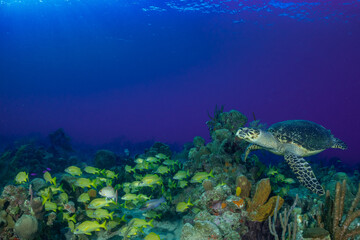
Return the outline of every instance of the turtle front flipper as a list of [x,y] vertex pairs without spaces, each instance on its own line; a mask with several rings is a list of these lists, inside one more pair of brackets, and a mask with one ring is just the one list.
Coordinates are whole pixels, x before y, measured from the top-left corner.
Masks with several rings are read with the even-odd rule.
[[295,155],[291,153],[285,153],[284,157],[286,161],[298,179],[300,183],[313,192],[322,196],[325,192],[324,190],[318,181],[308,162],[306,162],[304,158]]
[[248,156],[251,151],[256,150],[262,149],[263,148],[258,145],[254,144],[249,144],[245,151],[244,157],[243,158],[244,162],[245,162]]
[[331,148],[336,148],[340,149],[345,150],[347,149],[347,145],[341,140],[337,138],[334,137],[333,142],[333,144]]

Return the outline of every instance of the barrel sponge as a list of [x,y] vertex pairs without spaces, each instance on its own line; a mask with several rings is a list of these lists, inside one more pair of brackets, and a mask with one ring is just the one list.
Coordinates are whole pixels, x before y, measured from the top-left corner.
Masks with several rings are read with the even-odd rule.
[[36,218],[34,216],[30,215],[23,215],[16,221],[14,229],[15,229],[15,233],[23,240],[31,240],[35,237],[38,230],[38,222]]

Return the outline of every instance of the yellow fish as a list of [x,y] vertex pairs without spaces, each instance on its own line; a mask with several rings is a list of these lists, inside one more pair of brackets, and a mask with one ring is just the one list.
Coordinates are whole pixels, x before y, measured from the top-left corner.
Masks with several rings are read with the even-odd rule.
[[161,240],[159,235],[153,232],[151,232],[143,239],[146,240]]
[[152,223],[154,219],[152,219],[148,222],[144,219],[137,218],[133,218],[129,223],[130,226],[137,228],[147,228],[145,227],[149,226],[153,227],[153,224]]
[[168,166],[172,166],[176,164],[177,164],[177,162],[173,160],[168,159],[166,160],[161,164],[163,164]]
[[105,170],[105,176],[108,178],[118,178],[118,174],[114,174],[116,173],[110,170]]
[[60,194],[59,197],[60,201],[63,203],[67,203],[68,201],[68,197],[67,193],[64,192]]
[[78,202],[87,203],[89,200],[90,202],[90,197],[88,193],[86,192],[84,193],[83,193],[79,196],[77,200]]
[[91,174],[99,174],[100,172],[101,171],[97,168],[90,166],[86,166],[84,169],[85,172]]
[[56,186],[56,177],[52,178],[50,173],[47,171],[46,171],[43,176],[46,182],[50,182],[50,184],[54,184],[52,185]]
[[241,188],[239,187],[237,187],[236,190],[236,196],[238,197],[239,196],[241,192]]
[[140,187],[141,186],[151,186],[157,184],[161,185],[162,183],[162,178],[155,174],[147,174],[141,181]]
[[178,184],[180,188],[183,188],[187,186],[188,184],[188,182],[184,180],[181,181],[180,180]]
[[20,172],[16,175],[15,180],[17,184],[20,184],[24,182],[27,182],[29,180],[28,175],[28,173],[24,172]]
[[89,203],[88,208],[92,209],[96,209],[101,208],[105,206],[109,206],[111,202],[112,203],[115,203],[111,200],[107,200],[106,198],[97,198],[93,200]]
[[104,209],[96,209],[93,214],[98,220],[105,219],[111,218],[109,219],[113,220],[113,216],[114,212],[109,213],[108,210]]
[[90,209],[86,210],[86,216],[88,216],[90,218],[96,218],[96,216],[94,214],[95,210],[91,210]]
[[147,162],[152,163],[157,163],[161,160],[155,157],[147,157],[146,160]]
[[291,184],[295,183],[295,180],[291,178],[287,178],[283,180],[284,183]]
[[211,173],[203,172],[197,172],[193,177],[192,176],[191,183],[202,183],[203,181],[204,180],[208,178],[209,177],[214,177],[212,173],[212,169],[210,172]]
[[60,190],[60,192],[64,192],[63,188],[61,187],[64,185],[60,185],[59,187],[54,186],[56,185],[52,185],[49,187],[54,194],[57,194]]
[[100,224],[96,221],[83,221],[79,226],[78,225],[74,231],[74,234],[82,234],[91,235],[91,232],[96,231],[100,231],[101,227],[102,228],[106,230],[107,230],[106,225],[106,221],[105,221],[101,224]]
[[49,201],[46,201],[45,204],[45,210],[48,211],[52,211],[56,212],[58,208],[57,204]]
[[166,166],[159,166],[156,172],[156,173],[163,174],[167,173],[171,170]]
[[125,167],[125,171],[129,173],[131,173],[131,172],[135,173],[135,166],[133,169],[131,166],[127,165]]
[[121,197],[122,200],[129,201],[137,199],[137,195],[135,194],[128,193]]
[[161,153],[158,153],[160,154],[156,154],[155,157],[161,160],[169,159],[169,156],[168,158],[165,154]]
[[64,213],[63,214],[63,220],[67,220],[68,222],[71,221],[75,223],[76,223],[76,218],[75,220],[76,214],[74,214],[74,215],[70,217],[70,214],[66,212]]
[[179,171],[174,175],[173,179],[179,180],[183,180],[184,179],[188,177],[186,176],[190,176],[189,170],[187,171],[179,170],[181,171]]
[[189,202],[179,202],[176,207],[176,211],[179,212],[183,212],[189,208],[189,206],[193,206],[194,205],[190,202],[190,198],[188,201]]
[[52,191],[50,187],[49,187],[47,188],[46,188],[42,190],[39,191],[40,195],[43,199],[42,204],[44,205],[48,200],[50,201],[53,195]]
[[66,167],[65,172],[66,172],[72,175],[73,176],[77,176],[75,175],[79,176],[82,175],[82,172],[80,168],[75,166],[71,166],[67,168]]
[[88,187],[86,188],[91,188],[92,185],[95,189],[96,187],[95,181],[93,181],[87,178],[78,178],[75,183],[74,185],[82,188]]
[[144,159],[140,158],[138,158],[134,160],[135,163],[142,164],[144,161]]

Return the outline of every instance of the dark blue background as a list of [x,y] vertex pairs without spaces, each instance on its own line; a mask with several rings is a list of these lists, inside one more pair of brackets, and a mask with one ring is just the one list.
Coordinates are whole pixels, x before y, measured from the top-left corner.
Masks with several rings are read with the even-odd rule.
[[289,119],[306,119],[314,121],[332,130],[333,134],[349,144],[348,151],[332,150],[326,151],[325,156],[339,156],[346,162],[359,162],[358,151],[360,124],[359,118],[360,90],[360,12],[359,1],[295,1],[291,2],[271,1],[129,1],[28,1],[22,2],[3,0],[0,5],[0,136],[23,136],[37,131],[45,135],[62,126],[75,142],[102,144],[119,137],[135,141],[155,140],[182,144],[197,135],[208,137],[206,122],[215,105],[225,105],[225,110],[235,109],[247,115],[251,120],[253,111],[259,119],[270,124]]

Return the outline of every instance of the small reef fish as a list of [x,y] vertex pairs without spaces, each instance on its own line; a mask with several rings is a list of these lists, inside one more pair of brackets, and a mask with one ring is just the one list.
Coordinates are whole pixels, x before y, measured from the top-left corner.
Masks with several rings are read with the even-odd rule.
[[146,162],[151,163],[156,163],[160,162],[160,159],[159,159],[155,157],[147,157],[146,160]]
[[141,182],[142,181],[135,181],[131,183],[131,187],[134,191],[136,188],[142,187],[140,186]]
[[130,172],[135,173],[135,166],[133,169],[131,166],[127,165],[125,167],[125,171],[129,173],[132,173]]
[[169,159],[169,157],[162,153],[158,153],[160,154],[156,154],[155,157],[161,160]]
[[64,185],[60,185],[59,187],[54,186],[56,185],[52,185],[48,188],[50,188],[53,193],[53,194],[57,194],[59,192],[64,192],[63,188],[61,187]]
[[60,194],[59,197],[60,201],[63,203],[67,203],[68,202],[68,198],[69,198],[67,193],[64,192]]
[[54,185],[55,187],[56,185],[56,177],[52,178],[50,172],[46,171],[43,175],[44,178],[46,182],[50,182],[49,183]]
[[190,202],[190,198],[188,201],[189,202],[179,202],[176,207],[176,212],[183,212],[189,208],[189,206],[193,206],[194,205]]
[[239,187],[237,187],[236,190],[236,195],[238,198],[241,192],[241,188]]
[[108,230],[110,230],[116,227],[120,224],[120,222],[111,220],[112,221],[107,222],[106,226]]
[[119,235],[122,236],[127,239],[127,238],[131,238],[133,236],[139,235],[137,234],[143,230],[132,226],[130,224],[127,226],[125,226],[120,229],[120,231]]
[[128,193],[121,197],[122,200],[129,201],[137,199],[139,197],[135,194]]
[[295,182],[295,180],[291,178],[287,178],[282,181],[285,183],[290,184],[294,184]]
[[63,215],[63,220],[65,220],[69,222],[70,221],[74,222],[75,224],[76,222],[76,218],[75,220],[76,214],[74,214],[74,215],[70,217],[70,214],[66,212],[64,212]]
[[72,233],[73,233],[75,229],[75,225],[74,222],[70,221],[68,221],[68,226],[70,229]]
[[181,182],[180,180],[178,184],[180,188],[183,188],[187,186],[188,185],[188,181],[182,180]]
[[56,212],[58,208],[57,204],[53,202],[47,201],[45,203],[45,210],[48,211],[52,211]]
[[99,191],[99,195],[101,195],[101,196],[106,198],[107,199],[111,199],[115,201],[116,203],[117,201],[118,195],[117,190],[116,190],[112,187],[110,186],[108,186],[103,188]]
[[108,178],[112,178],[110,179],[117,178],[118,178],[118,174],[114,174],[116,173],[110,170],[105,170],[104,175]]
[[129,223],[132,227],[139,228],[147,228],[145,227],[149,226],[153,227],[153,224],[152,223],[154,219],[152,219],[148,222],[144,219],[137,218],[133,218]]
[[190,175],[189,171],[185,171],[181,170],[179,171],[174,175],[173,179],[178,180],[182,180],[188,177],[189,175],[190,177]]
[[66,167],[65,172],[66,172],[72,175],[73,176],[78,176],[82,175],[82,172],[80,168],[75,166],[71,166],[67,168]]
[[277,181],[283,182],[281,181],[285,180],[285,176],[282,174],[277,174],[275,177],[275,181],[276,181],[279,182]]
[[151,210],[146,212],[145,212],[141,215],[147,218],[155,218],[153,219],[158,218],[160,219],[162,215],[161,214]]
[[97,198],[93,200],[89,203],[88,208],[92,209],[96,209],[101,208],[105,206],[109,206],[111,202],[112,204],[113,202],[112,200],[108,200],[105,198]]
[[47,188],[46,188],[40,191],[39,193],[40,195],[43,199],[42,204],[44,205],[49,199],[50,201],[53,195],[52,191],[50,187],[49,187]]
[[155,174],[147,174],[141,181],[140,187],[141,186],[151,186],[157,184],[161,185],[162,183],[162,178]]
[[27,182],[29,180],[28,175],[28,173],[24,172],[20,172],[16,175],[15,180],[17,184],[20,184],[24,182]]
[[88,203],[86,202],[90,201],[90,197],[88,193],[86,192],[84,193],[83,193],[78,197],[77,202]]
[[162,174],[162,175],[167,173],[171,170],[166,166],[159,166],[156,172],[157,173]]
[[97,219],[99,220],[111,218],[109,219],[113,220],[113,216],[114,212],[109,213],[108,210],[104,209],[96,209],[93,214],[96,218]]
[[90,218],[96,218],[96,216],[94,214],[95,210],[91,210],[90,209],[86,210],[86,216],[88,216]]
[[167,166],[172,166],[177,164],[177,161],[171,160],[172,159],[168,159],[166,160],[161,164],[163,164]]
[[87,178],[78,178],[75,183],[74,185],[78,187],[85,188],[85,187],[90,188],[91,188],[92,185],[95,189],[96,187],[95,181],[93,181]]
[[97,168],[90,166],[86,166],[84,169],[85,172],[91,174],[99,174],[100,172],[101,171]]
[[270,175],[271,175],[274,176],[272,175],[278,174],[278,169],[276,167],[272,167],[270,164],[269,170],[267,172],[268,177]]
[[83,221],[79,226],[78,225],[74,231],[74,234],[82,234],[91,235],[91,232],[95,231],[99,231],[102,228],[106,230],[107,230],[106,225],[106,221],[105,221],[101,224],[100,224],[96,221]]
[[159,235],[153,232],[151,232],[143,239],[146,240],[161,240]]
[[145,211],[156,208],[157,207],[161,204],[165,202],[166,202],[165,197],[161,197],[160,199],[154,199],[147,201],[144,205],[140,210]]
[[212,169],[210,172],[211,173],[203,172],[197,172],[192,178],[190,182],[193,183],[202,183],[203,181],[204,180],[210,177],[214,177],[212,173]]
[[144,159],[140,158],[138,158],[134,160],[135,163],[142,164],[144,161]]

